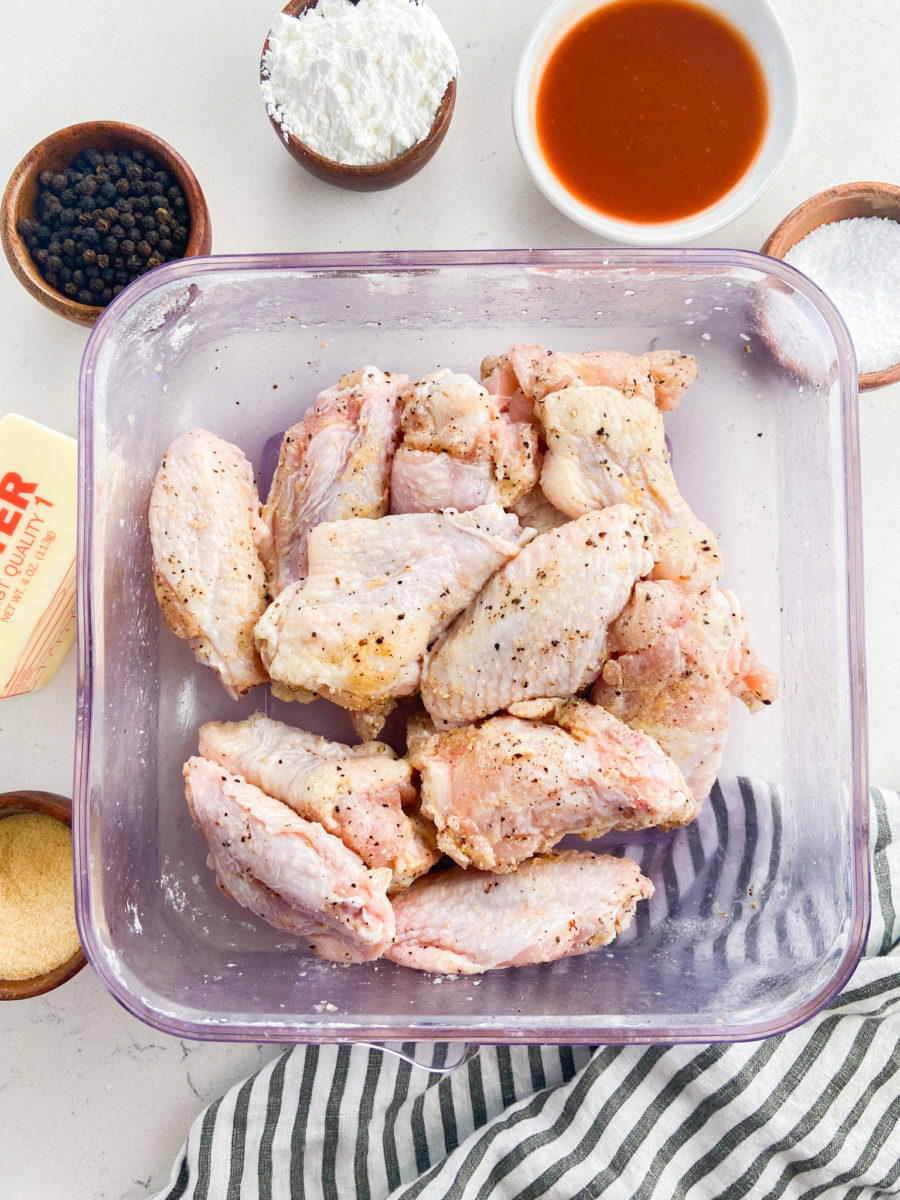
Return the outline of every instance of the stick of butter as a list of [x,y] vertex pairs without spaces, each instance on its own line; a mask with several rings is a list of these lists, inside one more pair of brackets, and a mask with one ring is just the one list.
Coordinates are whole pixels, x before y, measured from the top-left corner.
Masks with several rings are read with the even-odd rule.
[[11,414],[0,420],[0,698],[23,694],[44,686],[53,676],[72,643],[75,630],[75,559],[77,516],[77,442],[26,418]]

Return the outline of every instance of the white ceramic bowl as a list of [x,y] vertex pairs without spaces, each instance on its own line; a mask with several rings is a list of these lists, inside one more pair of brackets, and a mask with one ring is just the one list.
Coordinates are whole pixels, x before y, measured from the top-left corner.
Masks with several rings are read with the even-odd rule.
[[732,24],[750,44],[762,68],[768,90],[769,110],[767,129],[760,149],[748,171],[720,200],[691,217],[656,223],[623,220],[604,213],[580,201],[569,192],[546,163],[536,133],[536,103],[539,84],[550,57],[565,35],[585,17],[615,0],[558,0],[550,5],[529,36],[520,60],[513,93],[513,123],[519,150],[536,184],[550,202],[569,218],[600,237],[631,245],[660,246],[689,241],[713,232],[741,214],[761,195],[782,165],[792,139],[798,108],[797,74],[792,54],[780,25],[767,0],[698,0],[694,1]]

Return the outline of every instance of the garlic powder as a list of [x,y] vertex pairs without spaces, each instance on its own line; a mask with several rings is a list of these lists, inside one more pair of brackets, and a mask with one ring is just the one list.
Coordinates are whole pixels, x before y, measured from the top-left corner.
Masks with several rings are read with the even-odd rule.
[[263,67],[262,95],[268,112],[287,138],[289,132],[321,156],[343,164],[358,165],[389,161],[426,137],[447,87],[458,72],[458,57],[437,18],[425,5],[406,0],[321,0],[296,18],[279,13],[272,22]]

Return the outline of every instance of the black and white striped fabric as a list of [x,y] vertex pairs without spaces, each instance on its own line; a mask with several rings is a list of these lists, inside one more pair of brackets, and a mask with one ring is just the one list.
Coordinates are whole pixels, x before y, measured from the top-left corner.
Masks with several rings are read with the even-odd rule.
[[[445,1044],[406,1044],[380,1050],[363,1046],[296,1046],[212,1104],[195,1122],[168,1188],[155,1200],[573,1200],[740,1200],[744,1199],[847,1200],[900,1195],[900,794],[875,790],[872,794],[872,921],[865,955],[847,986],[832,1004],[795,1031],[760,1042],[609,1047],[529,1046],[470,1048],[456,1069],[445,1070],[459,1050]],[[397,1051],[433,1068],[421,1070],[398,1056]]]

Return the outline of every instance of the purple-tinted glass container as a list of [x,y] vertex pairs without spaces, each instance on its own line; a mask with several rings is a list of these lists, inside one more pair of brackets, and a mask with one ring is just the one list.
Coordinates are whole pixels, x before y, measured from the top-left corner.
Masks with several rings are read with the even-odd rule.
[[[182,1037],[280,1042],[419,1039],[615,1043],[753,1039],[779,1033],[811,1016],[843,986],[861,953],[868,921],[867,784],[855,359],[846,329],[824,295],[792,267],[757,254],[728,250],[600,250],[297,255],[197,258],[167,265],[136,282],[105,310],[88,340],[80,382],[79,706],[74,819],[78,921],[87,956],[111,994],[145,1022]],[[264,688],[235,703],[164,624],[152,592],[146,510],[153,477],[165,446],[186,428],[203,426],[243,447],[264,479],[274,441],[338,375],[366,363],[413,375],[444,366],[477,374],[480,360],[519,340],[559,349],[672,347],[698,355],[702,374],[666,423],[678,479],[689,502],[719,536],[725,563],[724,583],[743,600],[756,652],[780,674],[780,699],[753,717],[736,704],[719,784],[695,825],[677,832],[603,839],[636,855],[657,886],[628,933],[608,948],[554,964],[444,979],[383,963],[346,967],[316,960],[303,942],[270,928],[220,894],[184,802],[181,765],[195,751],[197,727],[207,719],[235,719],[258,708],[320,732],[348,736],[347,718],[329,705],[281,705]]]

